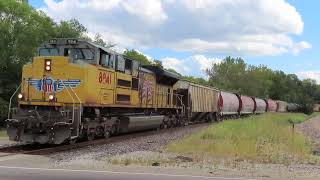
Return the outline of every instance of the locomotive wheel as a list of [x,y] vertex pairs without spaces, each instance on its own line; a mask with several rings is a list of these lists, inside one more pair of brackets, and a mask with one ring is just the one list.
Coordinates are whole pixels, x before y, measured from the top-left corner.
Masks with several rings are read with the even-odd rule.
[[108,130],[107,129],[104,133],[104,138],[106,138],[106,139],[110,137],[111,135],[110,131]]
[[172,121],[170,119],[166,124],[166,128],[171,128],[172,126]]
[[111,132],[110,131],[111,135],[117,134],[117,129],[115,125],[112,125]]
[[167,122],[166,124],[164,124],[163,128],[166,129],[168,128]]
[[73,143],[74,145],[77,141],[76,137],[75,139],[71,139],[69,140],[69,144],[73,145]]
[[162,122],[160,125],[160,129],[164,129],[165,128],[165,124]]
[[222,115],[217,115],[216,117],[216,121],[219,122],[223,120],[221,116]]
[[93,133],[89,133],[87,136],[87,140],[89,141],[93,141],[95,138],[95,134]]

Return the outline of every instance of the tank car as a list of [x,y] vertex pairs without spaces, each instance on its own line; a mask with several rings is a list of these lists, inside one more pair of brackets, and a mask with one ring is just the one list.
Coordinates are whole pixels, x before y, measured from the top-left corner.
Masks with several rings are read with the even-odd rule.
[[240,99],[239,95],[232,93],[221,91],[220,94],[218,103],[220,116],[235,116],[233,117],[239,116],[240,112]]
[[[77,140],[83,138],[91,140],[97,137],[108,137],[113,134],[144,129],[157,128],[171,126],[178,126],[184,124],[184,117],[185,107],[182,101],[182,95],[176,93],[178,89],[174,89],[174,85],[179,79],[177,75],[154,66],[140,66],[138,62],[101,46],[85,40],[63,38],[65,39],[52,39],[42,44],[39,49],[38,54],[30,63],[23,66],[21,84],[11,98],[7,123],[7,133],[10,140],[19,141],[27,143],[42,143],[59,144],[65,142],[73,143]],[[18,108],[11,107],[12,99],[18,97]]]
[[241,104],[240,110],[241,108],[240,113],[241,115],[248,114],[253,114],[255,112],[256,108],[256,104],[254,98],[242,95],[240,97],[240,102],[241,100],[240,104]]

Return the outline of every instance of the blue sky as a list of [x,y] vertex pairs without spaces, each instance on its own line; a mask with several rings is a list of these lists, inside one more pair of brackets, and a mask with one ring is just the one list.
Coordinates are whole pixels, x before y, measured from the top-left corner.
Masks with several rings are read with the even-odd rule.
[[152,58],[161,60],[166,67],[174,68],[183,74],[204,77],[203,69],[209,67],[211,63],[218,63],[226,56],[242,57],[247,63],[255,65],[263,64],[275,70],[281,70],[287,73],[295,73],[301,78],[313,78],[320,82],[320,73],[318,56],[320,38],[318,34],[320,28],[317,17],[320,5],[320,1],[285,0],[264,0],[258,1],[243,0],[243,2],[233,2],[229,4],[225,1],[219,0],[206,2],[193,0],[180,2],[155,0],[145,1],[125,1],[121,2],[102,0],[75,0],[71,1],[63,0],[56,1],[52,0],[29,0],[29,4],[36,8],[44,11],[56,21],[66,19],[75,18],[88,27],[90,37],[99,32],[106,41],[116,42],[120,50],[126,48],[134,48]]

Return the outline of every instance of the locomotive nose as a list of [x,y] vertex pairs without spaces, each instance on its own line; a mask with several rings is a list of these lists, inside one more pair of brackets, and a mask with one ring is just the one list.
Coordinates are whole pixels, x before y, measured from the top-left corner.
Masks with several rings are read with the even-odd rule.
[[77,90],[77,88],[80,84],[83,74],[82,67],[73,64],[69,62],[69,58],[62,56],[38,56],[33,59],[32,63],[27,65],[23,67],[23,80],[21,88],[21,93],[23,97],[19,99],[19,104],[34,105],[63,106],[63,103],[78,103],[81,92],[81,90]]

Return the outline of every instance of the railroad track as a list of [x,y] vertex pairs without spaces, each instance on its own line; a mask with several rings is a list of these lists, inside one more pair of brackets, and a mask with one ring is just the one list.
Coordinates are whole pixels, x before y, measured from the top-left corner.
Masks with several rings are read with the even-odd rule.
[[210,123],[202,123],[200,124],[195,124],[187,126],[173,128],[157,130],[152,130],[140,132],[125,134],[123,134],[106,139],[99,139],[91,141],[86,141],[73,144],[63,145],[38,145],[32,144],[20,145],[10,146],[2,148],[0,148],[0,157],[12,156],[18,154],[42,155],[46,155],[58,152],[66,151],[76,149],[78,149],[90,146],[108,144],[116,142],[123,140],[131,139],[139,137],[157,134],[167,132],[172,132],[177,130],[178,129],[187,128],[191,128],[201,126],[205,126],[209,124]]

